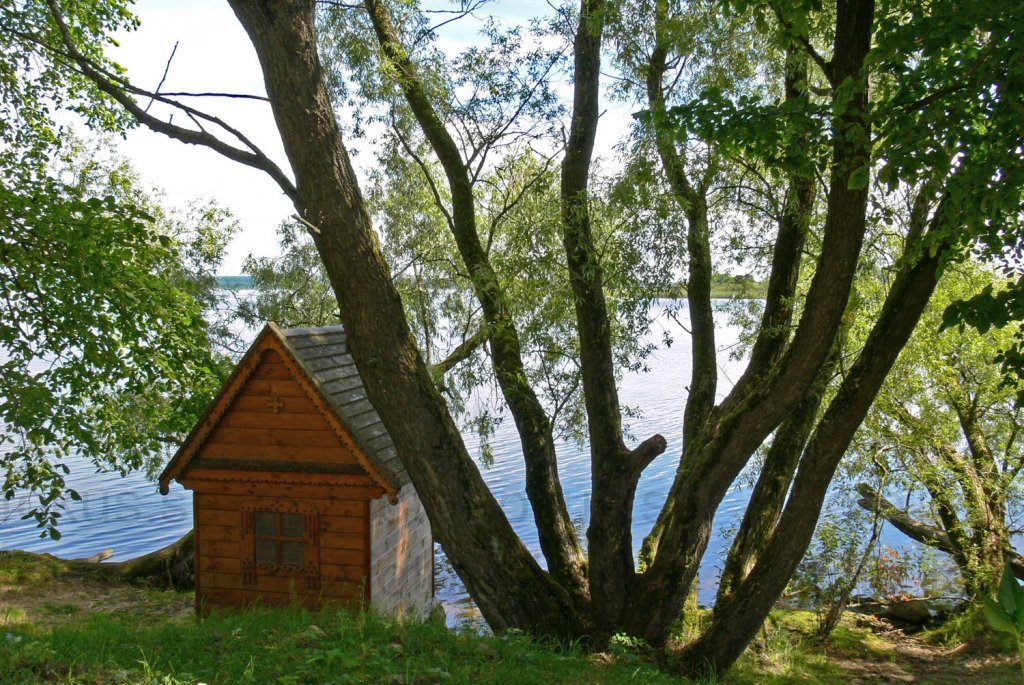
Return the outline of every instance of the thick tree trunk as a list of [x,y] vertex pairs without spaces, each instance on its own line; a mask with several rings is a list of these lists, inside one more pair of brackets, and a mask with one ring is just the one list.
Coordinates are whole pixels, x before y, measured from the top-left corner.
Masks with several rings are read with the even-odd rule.
[[400,300],[381,252],[339,131],[318,56],[313,0],[233,0],[231,5],[253,43],[263,70],[268,96],[295,177],[301,217],[317,228],[314,239],[337,298],[352,352],[372,402],[380,414],[423,501],[436,536],[491,627],[498,631],[515,626],[535,634],[576,637],[587,630],[580,603],[539,566],[514,531],[478,472],[416,346]]
[[[803,448],[814,426],[822,399],[835,366],[837,350],[805,397],[777,430],[723,569],[718,591],[719,597],[726,595],[747,575],[770,538],[780,514]],[[749,379],[761,378],[781,356],[788,341],[803,249],[809,229],[814,200],[814,178],[809,172],[812,167],[807,157],[808,136],[804,133],[793,141],[789,153],[795,159],[802,159],[809,168],[791,173],[773,252],[773,269],[769,280],[765,307],[745,376]],[[792,45],[787,49],[784,88],[787,104],[792,105],[807,98],[807,56],[800,47]]]
[[[841,384],[809,441],[784,510],[770,542],[751,571],[725,603],[716,606],[711,626],[700,638],[687,646],[681,656],[679,666],[684,673],[719,672],[734,662],[752,638],[785,587],[811,540],[829,484],[840,461],[896,358],[910,336],[934,290],[942,257],[940,248],[935,254],[922,257],[916,264],[905,264],[897,275],[878,320],[857,360]],[[941,208],[934,221],[941,222]]]
[[[708,544],[714,515],[729,487],[756,449],[794,408],[814,381],[830,353],[846,307],[865,233],[868,183],[850,183],[855,173],[862,173],[869,164],[869,127],[866,120],[867,88],[861,73],[870,45],[874,8],[872,0],[843,0],[837,8],[836,34],[830,77],[836,85],[842,84],[848,100],[834,121],[832,164],[822,249],[797,330],[784,355],[765,378],[749,381],[745,375],[723,403],[710,413],[697,438],[684,445],[684,459],[663,512],[660,541],[652,563],[640,580],[629,630],[657,644],[665,641]],[[758,610],[750,613],[752,625],[737,626],[738,644],[745,646],[760,623]],[[715,670],[730,662],[727,649],[713,660]],[[812,531],[817,508],[809,510]],[[822,495],[828,483],[821,484]]]
[[780,426],[766,455],[765,460],[723,568],[719,586],[717,604],[725,600],[744,580],[769,542],[780,516],[803,450],[814,427],[824,394],[835,365],[830,363],[823,371],[818,381],[795,410],[793,415]]
[[487,323],[494,373],[519,433],[526,469],[526,490],[533,512],[542,552],[552,573],[563,585],[582,599],[586,594],[585,558],[565,503],[559,477],[551,424],[540,401],[527,379],[519,334],[505,293],[477,231],[475,199],[469,170],[457,145],[442,121],[415,66],[400,41],[387,6],[377,0],[365,0],[365,6],[384,55],[397,74],[399,86],[430,145],[445,172],[452,198],[451,227],[455,241]]
[[[668,66],[670,45],[669,32],[669,3],[665,0],[655,0],[655,43],[647,66],[646,89],[655,146],[674,199],[686,218],[689,271],[687,286],[687,303],[690,317],[692,368],[683,418],[684,462],[686,446],[695,444],[713,406],[717,387],[717,362],[712,304],[710,294],[712,271],[709,237],[707,190],[705,182],[695,184],[689,177],[685,155],[676,147],[674,131],[667,121],[667,109],[664,79]],[[661,537],[669,518],[671,506],[667,504],[660,513],[652,530],[644,540],[641,556],[644,566],[649,565],[657,553]],[[669,503],[675,500],[683,482],[677,478],[669,494]]]
[[564,247],[574,301],[580,345],[581,370],[589,432],[592,467],[591,517],[588,530],[591,607],[597,633],[593,638],[600,645],[616,631],[624,602],[630,591],[635,572],[631,529],[635,491],[642,470],[665,449],[666,440],[656,435],[632,452],[626,448],[622,438],[621,415],[616,383],[610,320],[604,295],[603,272],[599,252],[594,241],[589,208],[589,173],[599,116],[600,48],[607,7],[603,0],[581,0],[579,24],[574,43],[574,95],[571,127],[561,172],[561,206]]

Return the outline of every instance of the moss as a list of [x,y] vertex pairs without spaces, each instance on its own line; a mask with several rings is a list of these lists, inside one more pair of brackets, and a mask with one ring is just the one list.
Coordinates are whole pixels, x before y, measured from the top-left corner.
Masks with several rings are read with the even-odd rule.
[[37,585],[66,572],[66,566],[61,560],[49,555],[40,555],[17,551],[0,551],[0,584],[7,585]]

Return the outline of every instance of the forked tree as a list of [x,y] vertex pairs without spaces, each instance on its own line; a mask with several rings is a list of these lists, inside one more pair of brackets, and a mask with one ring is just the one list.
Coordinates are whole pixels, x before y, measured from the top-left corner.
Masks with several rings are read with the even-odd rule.
[[[673,96],[673,85],[686,79],[690,55],[711,45],[685,45],[682,18],[693,5],[661,1],[635,3],[583,0],[572,16],[573,98],[561,171],[561,218],[567,279],[574,301],[592,470],[592,494],[586,553],[568,515],[559,479],[551,422],[527,375],[520,331],[478,225],[471,154],[450,128],[445,101],[417,65],[412,39],[398,28],[389,2],[366,0],[360,7],[308,0],[229,0],[257,53],[289,169],[280,169],[238,130],[171,97],[140,90],[83,51],[59,0],[47,0],[48,26],[40,29],[41,49],[54,50],[144,126],[266,172],[291,200],[312,237],[337,299],[352,351],[368,390],[427,509],[436,536],[490,626],[601,644],[618,632],[664,645],[680,613],[712,534],[712,520],[727,491],[761,447],[768,447],[760,478],[728,563],[728,585],[705,632],[675,655],[680,672],[725,671],[744,649],[785,587],[811,538],[831,478],[888,372],[929,300],[941,269],[982,232],[1020,225],[1019,97],[1024,81],[1018,49],[1023,11],[1015,4],[855,0],[711,3],[701,7],[705,22],[740,16],[766,43],[752,74],[783,79],[781,96],[748,97],[716,86]],[[483,480],[417,345],[354,173],[318,50],[318,11],[359,12],[372,26],[383,74],[397,85],[448,185],[435,195],[445,210],[459,257],[483,314],[493,372],[518,431],[546,569],[526,549]],[[691,318],[693,377],[679,392],[684,443],[674,481],[638,567],[631,532],[634,494],[640,474],[667,446],[659,435],[629,446],[623,433],[602,250],[596,239],[588,196],[595,132],[599,123],[602,46],[633,10],[651,18],[633,29],[644,38],[632,56],[646,102],[640,115],[660,160],[661,179],[685,217],[687,293]],[[745,373],[719,402],[711,295],[711,222],[724,211],[715,170],[744,168],[783,200],[774,214],[768,294]],[[834,355],[867,233],[880,227],[901,233],[903,251],[887,271],[888,290],[862,347],[839,364]],[[874,196],[896,189],[913,192],[915,212],[904,222],[877,212]],[[185,114],[172,122],[151,114],[142,103],[150,97]]]

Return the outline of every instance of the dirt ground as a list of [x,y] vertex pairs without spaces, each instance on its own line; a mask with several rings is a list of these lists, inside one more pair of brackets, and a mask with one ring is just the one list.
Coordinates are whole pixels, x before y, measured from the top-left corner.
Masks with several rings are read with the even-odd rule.
[[869,628],[876,639],[870,655],[856,655],[847,650],[824,647],[828,660],[851,673],[849,683],[917,683],[933,685],[974,685],[1018,684],[1022,682],[1019,662],[1012,656],[973,648],[969,643],[950,648],[928,643],[919,635],[910,633],[882,619],[864,616],[850,617],[858,625]]
[[37,626],[45,626],[72,621],[86,614],[98,612],[120,612],[137,615],[141,618],[150,617],[170,618],[191,615],[194,609],[194,601],[192,593],[162,591],[75,573],[61,573],[43,581],[21,582],[9,579],[0,581],[0,628],[20,623],[30,623]]

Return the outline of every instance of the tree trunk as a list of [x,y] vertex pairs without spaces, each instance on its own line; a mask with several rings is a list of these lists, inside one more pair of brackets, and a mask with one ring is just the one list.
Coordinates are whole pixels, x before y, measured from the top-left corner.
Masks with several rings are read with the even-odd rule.
[[526,470],[526,492],[531,505],[542,551],[555,578],[582,600],[586,594],[586,561],[565,503],[559,476],[551,423],[539,399],[527,379],[520,338],[505,292],[492,266],[477,229],[474,192],[469,170],[456,143],[446,128],[426,89],[424,82],[400,41],[387,6],[377,0],[365,0],[365,6],[385,57],[397,73],[399,85],[416,119],[445,172],[452,198],[451,227],[457,247],[486,320],[494,373],[519,433]]
[[[684,649],[679,664],[683,673],[719,672],[735,661],[752,638],[790,579],[811,540],[829,484],[840,461],[896,358],[913,331],[936,285],[942,249],[913,264],[905,264],[897,275],[878,320],[858,358],[838,389],[805,448],[798,472],[784,510],[770,542],[749,574],[724,604],[716,606],[712,623],[703,635]],[[942,220],[940,209],[933,223],[940,225]]]
[[592,461],[592,492],[588,533],[591,610],[595,625],[595,644],[603,644],[617,629],[624,603],[632,589],[635,570],[632,543],[632,516],[635,492],[642,470],[666,448],[666,441],[658,434],[630,452],[624,444],[614,366],[611,324],[604,295],[603,268],[593,235],[589,207],[589,173],[599,116],[600,49],[607,8],[604,0],[581,0],[580,17],[574,44],[574,94],[571,126],[561,171],[561,209],[564,247],[575,309],[580,346],[581,369]]
[[[777,430],[723,569],[718,591],[720,598],[729,593],[747,575],[769,539],[780,514],[803,448],[814,426],[823,396],[832,375],[839,352],[837,340],[837,349],[806,396]],[[773,253],[773,269],[769,280],[765,307],[745,376],[749,379],[759,378],[769,371],[785,350],[793,315],[793,303],[814,200],[814,179],[807,169],[791,172]],[[799,46],[791,45],[787,48],[784,81],[785,100],[789,105],[807,98],[807,56]],[[794,140],[788,153],[795,159],[801,159],[810,166],[807,154],[808,137],[805,132]]]
[[[881,516],[902,533],[917,541],[956,557],[956,548],[947,532],[943,529],[918,520],[899,508],[866,483],[861,483],[856,486],[861,496],[857,503],[863,508]],[[1001,551],[1001,563],[1009,563],[1014,574],[1019,580],[1024,580],[1024,557],[1005,545]]]
[[[867,183],[850,183],[869,163],[869,126],[865,117],[867,106],[867,85],[861,73],[870,47],[874,5],[872,0],[848,0],[839,3],[830,77],[835,85],[842,84],[849,99],[833,122],[834,135],[830,181],[822,249],[797,330],[786,352],[765,378],[751,381],[746,372],[726,399],[710,413],[698,434],[685,445],[683,459],[661,517],[661,538],[653,561],[639,582],[638,599],[633,603],[630,630],[657,644],[666,640],[710,539],[713,517],[730,486],[756,449],[795,407],[805,394],[829,356],[846,307],[865,233],[868,192]],[[747,622],[734,626],[738,642],[712,658],[714,671],[733,661],[733,649],[738,645],[741,652],[765,616],[753,604]],[[804,513],[812,516],[810,529],[817,517],[817,506]],[[828,483],[817,484],[823,495]]]
[[718,591],[718,604],[740,586],[769,542],[780,516],[803,450],[814,427],[820,406],[835,364],[831,362],[823,371],[816,384],[795,410],[793,416],[779,427],[765,457],[765,461],[752,493],[742,520],[724,565]]
[[299,214],[319,231],[313,237],[338,301],[352,353],[368,391],[424,504],[436,536],[491,627],[497,631],[515,627],[537,634],[575,638],[587,630],[582,606],[538,564],[515,533],[476,468],[415,344],[400,300],[383,257],[339,131],[318,56],[313,0],[233,0],[231,5],[250,38],[259,57],[271,106],[296,182]]

